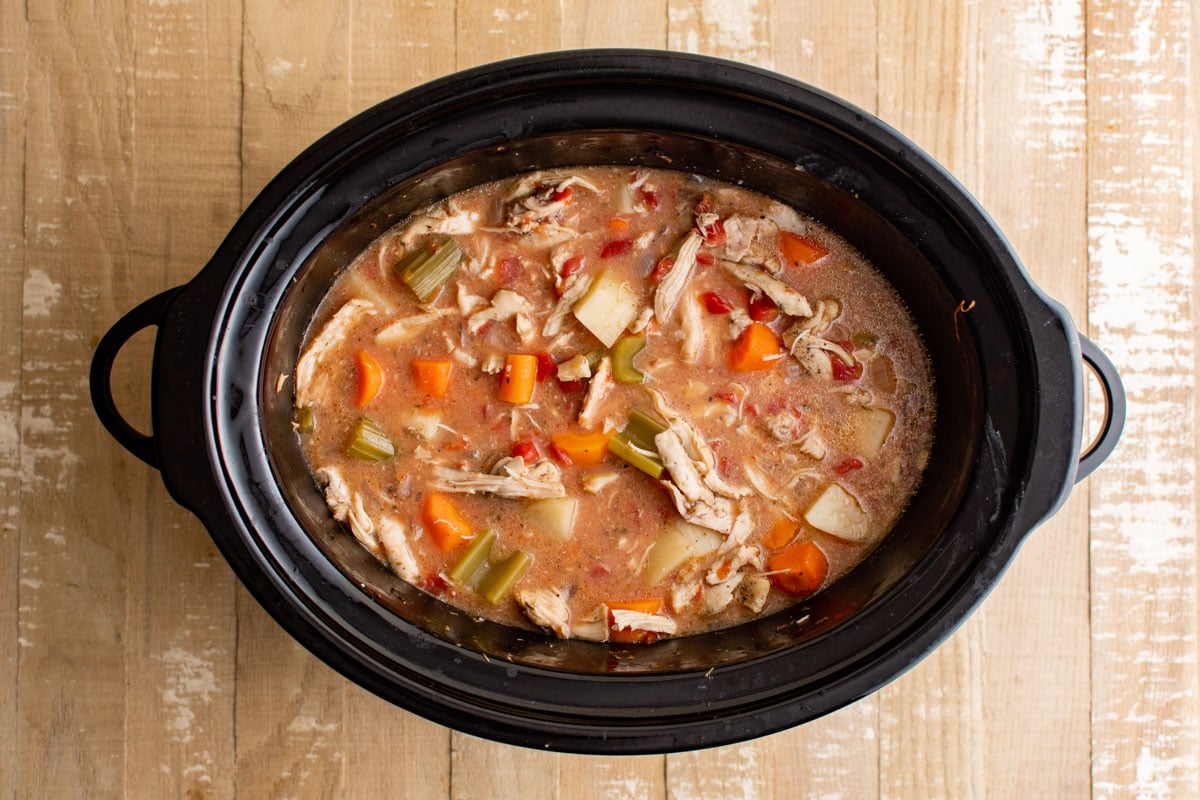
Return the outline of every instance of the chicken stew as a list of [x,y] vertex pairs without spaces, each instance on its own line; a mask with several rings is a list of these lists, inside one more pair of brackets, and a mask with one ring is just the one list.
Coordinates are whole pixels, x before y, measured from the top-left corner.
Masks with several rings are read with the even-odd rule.
[[859,563],[895,524],[920,481],[931,443],[934,413],[932,375],[916,327],[894,291],[855,250],[824,226],[767,197],[706,177],[647,168],[591,167],[523,176],[470,189],[409,217],[379,237],[334,281],[306,337],[295,372],[295,427],[314,477],[334,517],[397,576],[471,614],[564,637],[636,643],[721,628],[771,613],[817,592]]

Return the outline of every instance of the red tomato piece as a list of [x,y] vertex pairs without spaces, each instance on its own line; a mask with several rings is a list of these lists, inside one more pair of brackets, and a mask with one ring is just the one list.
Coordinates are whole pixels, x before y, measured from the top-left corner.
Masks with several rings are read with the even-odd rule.
[[727,237],[722,219],[718,219],[713,222],[705,226],[700,232],[706,244],[713,247],[719,247],[725,243]]
[[665,256],[657,262],[648,279],[653,283],[657,283],[661,281],[671,269],[674,265],[675,261],[673,257],[669,256]]
[[774,320],[778,315],[778,306],[772,299],[765,295],[760,294],[752,296],[750,301],[748,310],[748,314],[753,321],[760,322],[768,322]]
[[574,379],[576,380],[559,381],[559,388],[565,393],[576,393],[582,391],[584,387],[584,381],[581,379]]
[[577,255],[569,258],[563,263],[560,269],[560,276],[565,279],[579,272],[584,267],[584,257]]
[[573,197],[573,191],[571,187],[567,186],[560,189],[555,190],[552,195],[552,199],[555,201],[561,201],[566,203],[570,203]]
[[644,188],[639,190],[639,197],[649,210],[653,210],[657,209],[659,205],[659,198],[656,192]]
[[863,468],[864,462],[860,459],[856,457],[851,457],[846,459],[836,466],[835,465],[834,471],[837,475],[842,476],[850,472]]
[[519,280],[524,271],[521,259],[517,256],[509,256],[502,259],[497,266],[497,274],[500,281],[503,285],[510,285]]
[[532,465],[540,458],[540,454],[536,445],[532,440],[521,440],[513,444],[511,452],[512,457],[520,457],[528,465]]
[[711,253],[702,251],[696,255],[696,263],[705,266],[712,266],[715,262],[715,258]]
[[618,239],[605,242],[600,252],[600,258],[606,259],[629,254],[632,250],[632,240],[628,239]]
[[835,380],[845,382],[855,381],[861,377],[863,373],[863,367],[861,363],[845,364],[839,357],[831,356],[832,368],[832,375]]
[[722,296],[715,292],[710,291],[703,293],[702,297],[705,307],[710,314],[721,315],[730,313],[733,308],[732,304]]
[[540,352],[536,354],[537,362],[536,381],[543,382],[557,373],[557,365],[549,354],[545,352]]

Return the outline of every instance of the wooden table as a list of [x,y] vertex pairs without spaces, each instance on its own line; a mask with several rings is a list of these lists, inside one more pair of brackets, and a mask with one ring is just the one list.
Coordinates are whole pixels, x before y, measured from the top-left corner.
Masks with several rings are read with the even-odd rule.
[[[159,797],[670,798],[1199,797],[1200,793],[1197,644],[1195,321],[1198,76],[1189,34],[1200,18],[1195,2],[1027,0],[921,3],[904,0],[818,0],[748,3],[701,0],[278,1],[106,0],[85,4],[32,1],[0,3],[0,578],[0,613],[9,632],[0,662],[0,788],[13,797]],[[911,672],[868,699],[808,726],[737,746],[669,757],[591,758],[532,752],[460,735],[396,709],[339,677],[284,635],[238,584],[198,521],[169,501],[157,474],[120,449],[98,425],[88,399],[86,372],[97,337],[136,302],[193,276],[258,189],[299,150],[350,115],[412,85],[482,62],[533,51],[613,45],[693,50],[766,66],[839,94],[896,126],[951,169],[989,208],[1042,288],[1060,300],[1123,371],[1131,403],[1123,445],[1054,519],[1032,535],[996,591],[954,637]],[[122,408],[145,426],[150,335],[143,334],[123,354],[115,378]]]

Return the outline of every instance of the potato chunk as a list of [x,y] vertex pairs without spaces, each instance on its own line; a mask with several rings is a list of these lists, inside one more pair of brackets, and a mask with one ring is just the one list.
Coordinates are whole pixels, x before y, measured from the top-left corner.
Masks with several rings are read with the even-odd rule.
[[539,530],[563,541],[571,539],[577,514],[579,502],[577,498],[567,497],[539,500],[528,505],[526,509],[526,515],[530,522]]
[[893,413],[885,409],[875,408],[868,408],[855,413],[853,425],[853,443],[859,453],[868,458],[873,458],[878,455],[894,423]]
[[858,503],[857,499],[838,484],[834,483],[828,486],[804,514],[805,521],[810,525],[826,533],[851,542],[863,542],[868,538],[870,531],[869,519]]
[[636,317],[638,312],[637,298],[629,286],[611,271],[605,270],[595,279],[587,292],[572,308],[573,316],[607,347],[611,347]]
[[721,544],[722,538],[719,534],[696,525],[680,520],[669,527],[655,542],[648,551],[643,570],[643,574],[648,586],[654,586],[660,583],[664,578],[689,560],[712,552]]

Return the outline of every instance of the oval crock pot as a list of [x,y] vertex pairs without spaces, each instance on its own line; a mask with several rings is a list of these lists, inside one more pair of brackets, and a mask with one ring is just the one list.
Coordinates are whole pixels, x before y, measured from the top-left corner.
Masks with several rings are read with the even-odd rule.
[[[947,636],[996,583],[1026,534],[1061,506],[1072,486],[1105,458],[1118,440],[1124,411],[1120,380],[1107,359],[1076,331],[1066,311],[1035,288],[991,219],[947,172],[885,124],[836,98],[770,72],[710,58],[651,51],[579,51],[515,59],[451,75],[381,103],[329,133],[288,165],[246,210],[206,267],[189,283],[149,299],[114,325],[96,350],[91,389],[100,419],[121,444],[160,472],[169,493],[200,518],[243,583],[290,634],[342,674],[397,705],[456,729],[518,745],[590,753],[665,752],[731,743],[799,724],[852,702],[898,676]],[[927,343],[937,384],[938,420],[927,475],[898,527],[857,569],[822,593],[774,616],[721,631],[642,646],[566,641],[473,619],[393,577],[331,520],[291,430],[291,375],[306,326],[330,281],[374,236],[414,209],[470,185],[537,168],[581,164],[636,164],[706,173],[771,195],[832,226],[876,264],[907,302]],[[152,372],[152,436],[135,431],[114,408],[109,381],[114,355],[134,332],[157,325]],[[1080,459],[1085,359],[1098,373],[1106,396],[1104,431]]]

